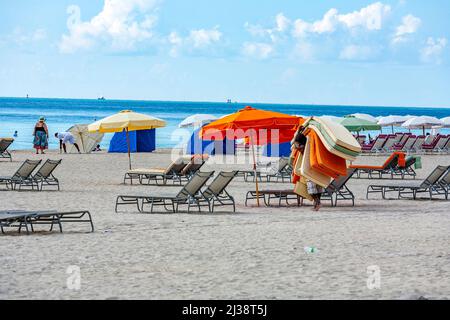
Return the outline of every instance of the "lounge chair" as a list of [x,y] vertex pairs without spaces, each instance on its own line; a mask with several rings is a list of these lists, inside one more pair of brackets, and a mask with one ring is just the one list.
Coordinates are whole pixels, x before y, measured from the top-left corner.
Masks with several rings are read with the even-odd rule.
[[347,175],[338,177],[337,179],[334,179],[322,194],[322,200],[330,200],[332,206],[337,206],[338,200],[352,200],[352,206],[356,205],[355,204],[355,198],[353,192],[345,185],[355,173],[356,169],[350,167],[347,171]]
[[450,168],[441,178],[438,182],[436,189],[438,192],[441,191],[440,193],[444,192],[446,199],[448,200],[449,195],[450,191]]
[[7,177],[0,177],[0,184],[5,184],[8,190],[11,187],[12,190],[16,190],[17,184],[20,191],[22,187],[30,187],[34,190],[35,185],[33,177],[31,176],[34,170],[38,167],[42,160],[25,160],[24,162],[16,172],[13,176]]
[[421,149],[422,145],[423,145],[425,140],[425,136],[421,135],[422,136],[418,136],[416,140],[414,142],[410,147],[410,148],[405,150],[405,151],[412,152],[419,152]]
[[388,137],[388,135],[381,134],[376,137],[376,138],[372,143],[365,145],[362,146],[361,151],[365,153],[379,152],[382,151],[382,148]]
[[200,191],[195,197],[199,206],[207,206],[209,211],[210,212],[214,212],[215,207],[222,206],[233,206],[233,212],[235,212],[235,201],[233,197],[226,191],[227,186],[231,183],[235,176],[237,175],[238,171],[225,172],[221,171],[215,178],[207,187],[204,191]]
[[60,231],[62,234],[63,230],[62,224],[67,223],[90,223],[91,232],[94,232],[94,227],[92,217],[89,211],[60,212],[56,211],[26,211],[15,210],[11,211],[0,211],[0,222],[1,232],[4,233],[4,228],[9,227],[18,227],[19,234],[24,226],[28,234],[30,231],[34,232],[34,226],[39,225],[50,225],[50,231],[53,231],[53,226],[58,225]]
[[166,168],[135,169],[127,172],[124,177],[124,183],[125,185],[128,179],[132,185],[134,180],[138,180],[140,184],[151,184],[152,181],[158,185],[166,185],[169,180],[176,184],[182,185],[182,172],[184,168],[192,162],[193,156],[184,157],[180,157],[174,161]]
[[404,195],[410,194],[415,201],[418,193],[428,193],[431,200],[433,195],[437,195],[441,194],[439,191],[438,182],[441,178],[446,172],[450,166],[437,166],[430,174],[427,178],[422,181],[404,181],[397,183],[390,183],[369,185],[367,189],[366,198],[369,199],[369,194],[374,193],[380,193],[383,199],[386,199],[386,193],[391,192],[398,192],[398,199],[403,198]]
[[411,176],[414,180],[417,174],[413,168],[416,162],[416,157],[414,156],[410,156],[406,158],[405,162],[405,166],[400,166],[397,164],[398,165],[392,169],[394,170],[391,171],[393,179],[396,175],[401,177],[401,179],[405,179],[406,176]]
[[438,149],[443,147],[447,141],[447,136],[443,135],[437,135],[435,139],[430,143],[428,144],[424,143],[421,147],[421,151],[428,152],[438,151]]
[[[379,166],[357,165],[351,165],[350,168],[356,169],[356,173],[357,178],[362,178],[362,174],[367,174],[367,179],[373,179],[375,178],[382,179],[384,174],[389,174],[392,179],[396,169],[398,167],[399,157],[402,156],[404,157],[404,153],[400,152],[393,152],[386,160],[383,165]],[[373,176],[376,175],[376,177]]]
[[273,200],[277,200],[277,206],[281,208],[283,200],[287,206],[293,206],[289,202],[289,200],[294,200],[296,206],[303,206],[303,198],[299,195],[295,193],[292,189],[289,190],[260,190],[257,195],[256,191],[248,191],[246,195],[245,206],[247,206],[249,200],[259,199],[263,199],[264,204],[269,207],[269,206],[273,206]]
[[448,135],[448,139],[445,145],[441,148],[440,152],[445,153],[450,153],[450,135]]
[[0,138],[0,158],[2,158],[9,159],[12,163],[12,157],[9,151],[7,150],[10,145],[14,142],[14,139],[10,138]]
[[60,186],[59,181],[53,174],[54,170],[58,167],[62,160],[53,160],[47,159],[46,161],[38,170],[32,177],[32,178],[36,184],[39,191],[43,191],[42,190],[44,186],[57,186],[58,191],[60,190]]
[[202,188],[214,173],[214,171],[210,172],[202,172],[198,171],[175,196],[138,195],[119,195],[116,200],[115,211],[118,212],[118,207],[125,205],[136,205],[139,212],[145,212],[144,207],[146,204],[151,206],[150,212],[153,212],[153,208],[156,206],[163,206],[166,211],[171,211],[174,213],[178,212],[179,206],[188,204],[188,213],[192,205],[196,205],[200,209],[200,204],[196,197]]
[[399,143],[394,145],[393,148],[393,150],[398,151],[408,151],[414,144],[417,139],[418,138],[414,135],[406,135],[405,133],[406,138],[407,139],[405,139]]
[[238,175],[243,177],[246,182],[250,181],[254,182],[256,177],[262,182],[264,178],[268,182],[272,182],[272,179],[276,179],[276,183],[281,179],[282,182],[290,182],[292,174],[292,168],[290,164],[289,158],[281,157],[277,164],[270,163],[266,164],[263,168],[257,168],[255,177],[255,170],[239,170]]

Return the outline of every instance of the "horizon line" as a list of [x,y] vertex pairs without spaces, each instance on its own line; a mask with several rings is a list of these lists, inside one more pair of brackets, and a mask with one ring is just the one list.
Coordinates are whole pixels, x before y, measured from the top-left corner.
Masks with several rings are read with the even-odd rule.
[[264,104],[283,105],[288,106],[292,105],[305,106],[319,106],[342,107],[370,107],[377,108],[375,107],[388,108],[418,108],[449,109],[450,106],[418,106],[420,105],[412,106],[406,106],[384,105],[368,105],[346,104],[334,104],[312,103],[291,103],[269,102],[259,102],[255,101],[251,102],[247,102],[233,101],[229,103],[228,102],[218,101],[200,100],[196,101],[188,100],[162,100],[130,99],[116,98],[101,100],[98,98],[80,98],[50,97],[24,97],[4,96],[0,96],[0,99],[22,99],[26,100],[28,99],[69,100],[81,100],[104,101],[125,101],[148,102],[177,102],[200,103],[211,103],[236,104]]

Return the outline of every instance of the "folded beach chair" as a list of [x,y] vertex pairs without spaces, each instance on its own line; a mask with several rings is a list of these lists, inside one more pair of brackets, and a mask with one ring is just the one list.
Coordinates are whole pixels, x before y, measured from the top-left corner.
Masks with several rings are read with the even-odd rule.
[[347,171],[347,175],[338,177],[337,179],[334,179],[322,194],[322,200],[330,200],[332,206],[337,206],[338,200],[352,200],[352,206],[356,205],[355,204],[355,198],[353,192],[345,185],[352,177],[356,171],[356,169],[350,168]]
[[[18,186],[20,191],[22,187],[31,187],[33,191],[35,187],[35,181],[32,176],[33,171],[38,167],[42,160],[25,160],[24,162],[14,174],[13,176],[5,177],[0,177],[0,184],[5,184],[8,190],[10,188],[15,191]],[[36,185],[36,191],[38,188]]]
[[233,197],[226,191],[227,186],[231,183],[235,176],[237,175],[238,171],[225,172],[221,171],[207,187],[204,191],[200,191],[195,197],[197,201],[198,206],[207,206],[209,211],[210,212],[214,212],[215,207],[222,206],[233,206],[233,212],[235,212],[235,201]]
[[398,192],[398,199],[404,198],[404,195],[411,195],[414,200],[416,199],[418,193],[428,193],[431,200],[433,195],[437,195],[442,194],[439,189],[438,182],[441,178],[446,172],[450,166],[437,166],[430,174],[427,178],[422,181],[404,181],[396,183],[392,182],[390,183],[369,185],[367,189],[366,198],[369,199],[369,194],[374,193],[380,193],[383,199],[386,199],[386,193],[391,192]]
[[8,150],[7,150],[10,145],[14,142],[14,139],[10,138],[0,138],[0,158],[3,158],[10,159],[10,161],[12,161],[12,157]]
[[149,185],[152,181],[158,184],[166,185],[167,181],[172,181],[175,185],[175,183],[182,184],[182,178],[181,180],[182,171],[188,164],[192,162],[192,156],[185,157],[180,157],[168,165],[170,166],[166,168],[134,169],[127,172],[124,177],[124,185],[128,179],[132,185],[134,180],[138,180],[140,184],[144,184],[145,180]]
[[43,191],[42,190],[44,186],[57,186],[58,192],[60,189],[59,181],[53,174],[54,170],[58,167],[62,160],[53,160],[47,159],[46,161],[38,170],[32,177],[32,178],[37,185],[39,191]]
[[273,200],[276,200],[277,204],[276,206],[281,207],[283,200],[287,206],[292,206],[288,200],[295,200],[295,206],[303,206],[303,198],[299,195],[295,193],[292,189],[288,190],[260,190],[257,195],[256,191],[248,191],[246,195],[245,206],[247,206],[249,200],[262,199],[265,205],[269,207],[273,205]]
[[116,200],[115,211],[118,212],[118,207],[125,205],[136,205],[139,212],[146,212],[143,207],[146,205],[151,205],[150,212],[153,212],[153,208],[156,206],[163,206],[166,211],[175,213],[179,211],[179,205],[188,205],[188,213],[192,205],[197,206],[200,212],[200,204],[196,197],[209,179],[214,175],[214,171],[210,172],[202,172],[198,171],[175,196],[140,195],[119,195]]
[[28,234],[30,230],[33,232],[36,225],[50,225],[50,231],[53,231],[53,227],[57,225],[61,233],[63,232],[62,224],[67,223],[89,223],[92,232],[94,232],[94,227],[92,217],[89,211],[60,212],[56,211],[27,211],[14,210],[10,211],[0,211],[0,225],[2,233],[4,233],[4,227],[18,227],[19,234],[24,226]]
[[367,174],[367,179],[375,179],[373,178],[382,179],[384,174],[388,174],[392,179],[398,167],[400,156],[403,159],[399,162],[404,162],[405,156],[404,152],[393,152],[386,160],[381,166],[357,165],[350,165],[350,168],[356,169],[356,173],[357,178],[363,178],[362,174]]

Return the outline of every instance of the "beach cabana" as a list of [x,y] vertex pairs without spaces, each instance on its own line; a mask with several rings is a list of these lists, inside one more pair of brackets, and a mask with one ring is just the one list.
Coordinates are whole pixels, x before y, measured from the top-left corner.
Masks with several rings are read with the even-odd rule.
[[201,128],[197,128],[193,133],[191,137],[188,142],[186,149],[186,154],[197,154],[220,155],[235,155],[236,151],[236,141],[227,139],[222,140],[218,141],[205,140],[200,137],[200,132]]
[[[156,148],[156,140],[155,129],[145,130],[133,131],[129,132],[130,153],[134,153],[153,152]],[[126,132],[125,130],[121,132],[116,132],[110,142],[110,145],[108,151],[110,153],[128,153],[128,146],[127,141]]]
[[197,114],[190,116],[185,119],[179,124],[179,128],[193,127],[196,128],[202,127],[204,125],[213,121],[217,120],[217,117],[212,115],[206,114]]
[[[81,152],[86,153],[91,153],[94,148],[101,143],[101,142],[105,134],[98,132],[89,132],[87,124],[77,124],[66,130],[74,136],[76,142],[79,147]],[[75,148],[73,144],[68,144],[68,153],[72,152]]]
[[131,131],[135,131],[152,129],[164,127],[166,126],[166,122],[160,119],[128,110],[124,110],[118,113],[100,120],[88,126],[89,132],[112,133],[125,131],[128,152],[129,168],[131,171],[131,157],[129,133]]

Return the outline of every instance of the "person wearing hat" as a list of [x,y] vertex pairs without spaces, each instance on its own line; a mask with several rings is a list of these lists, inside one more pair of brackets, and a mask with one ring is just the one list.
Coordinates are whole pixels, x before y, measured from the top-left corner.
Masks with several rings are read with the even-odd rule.
[[47,148],[48,148],[48,130],[47,126],[45,122],[45,117],[42,116],[36,124],[34,128],[33,137],[34,135],[34,147],[36,150],[36,154],[38,154],[40,149],[42,155]]

